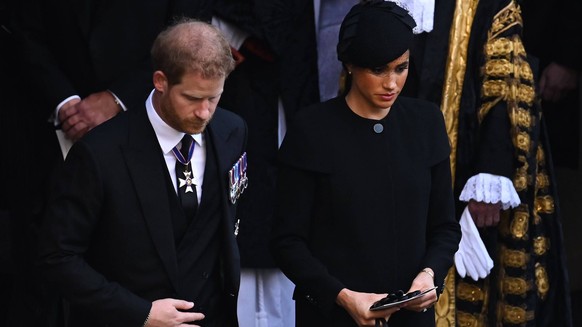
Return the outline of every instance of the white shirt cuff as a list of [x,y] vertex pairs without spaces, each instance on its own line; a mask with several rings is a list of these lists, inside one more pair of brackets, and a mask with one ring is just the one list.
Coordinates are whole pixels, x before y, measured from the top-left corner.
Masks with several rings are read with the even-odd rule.
[[76,99],[81,99],[80,96],[76,95],[72,95],[74,96],[70,96],[65,99],[58,104],[54,113],[54,117],[51,117],[54,124],[54,126],[58,126],[60,124],[59,115],[58,115],[60,110],[64,104],[71,100]]
[[114,97],[116,104],[117,104],[121,107],[123,111],[127,111],[127,109],[123,102],[118,98],[116,94],[109,90],[107,91]]

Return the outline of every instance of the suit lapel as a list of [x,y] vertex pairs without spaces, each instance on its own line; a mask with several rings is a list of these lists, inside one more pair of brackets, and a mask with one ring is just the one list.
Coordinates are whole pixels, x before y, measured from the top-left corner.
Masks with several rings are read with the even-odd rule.
[[225,210],[224,214],[228,215],[228,195],[229,187],[226,182],[228,179],[227,173],[228,171],[234,163],[234,161],[231,162],[232,153],[228,152],[233,150],[229,144],[233,131],[233,130],[226,125],[221,118],[220,113],[217,111],[207,128],[207,132],[212,139],[212,144],[214,152],[216,156],[218,168],[218,179],[220,184],[221,194],[221,202]]
[[144,110],[138,113],[134,110],[131,114],[129,129],[129,138],[128,145],[122,149],[126,161],[132,178],[145,220],[150,231],[151,236],[166,270],[175,289],[177,289],[178,268],[176,251],[172,227],[170,206],[167,183],[167,169],[153,129]]

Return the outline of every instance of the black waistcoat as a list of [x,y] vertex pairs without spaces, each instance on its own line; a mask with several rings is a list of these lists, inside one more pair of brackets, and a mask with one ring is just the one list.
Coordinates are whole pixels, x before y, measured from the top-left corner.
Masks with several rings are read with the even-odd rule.
[[[179,273],[179,277],[177,294],[178,298],[195,302],[193,311],[205,313],[206,318],[201,322],[201,326],[217,326],[216,317],[220,311],[220,305],[224,296],[221,284],[219,268],[220,264],[219,256],[221,252],[219,227],[222,222],[221,205],[221,198],[224,192],[220,188],[216,157],[210,137],[206,133],[206,151],[207,151],[201,200],[195,217],[181,230],[174,230],[182,236],[177,242],[177,254]],[[180,209],[179,200],[175,196],[172,201],[175,205],[172,214],[185,216]]]

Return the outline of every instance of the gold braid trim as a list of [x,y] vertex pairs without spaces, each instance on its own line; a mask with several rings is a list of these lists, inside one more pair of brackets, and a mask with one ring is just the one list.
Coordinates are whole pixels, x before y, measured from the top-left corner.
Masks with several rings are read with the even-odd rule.
[[[476,10],[479,0],[457,0],[455,5],[454,20],[451,27],[450,34],[449,49],[445,73],[441,109],[444,115],[447,133],[449,137],[451,148],[450,160],[451,164],[452,181],[453,186],[456,167],[457,137],[458,139],[458,120],[462,90],[466,68],[467,58],[467,52],[471,28]],[[456,324],[455,282],[456,278],[456,271],[454,266],[450,268],[445,281],[445,288],[439,299],[435,307],[435,319],[437,327],[454,327]]]
[[450,157],[453,185],[456,167],[456,157],[458,130],[458,118],[466,68],[468,43],[469,43],[471,27],[473,22],[475,13],[479,0],[457,0],[453,16],[454,18],[450,33],[449,49],[446,66],[441,107],[445,120],[446,127],[452,149]]

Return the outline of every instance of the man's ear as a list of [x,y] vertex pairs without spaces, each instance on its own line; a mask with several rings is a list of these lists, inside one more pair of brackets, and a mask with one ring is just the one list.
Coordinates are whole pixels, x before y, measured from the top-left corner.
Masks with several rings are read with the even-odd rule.
[[153,77],[153,83],[156,90],[161,93],[165,93],[168,89],[168,80],[166,76],[163,72],[158,70],[154,72]]

